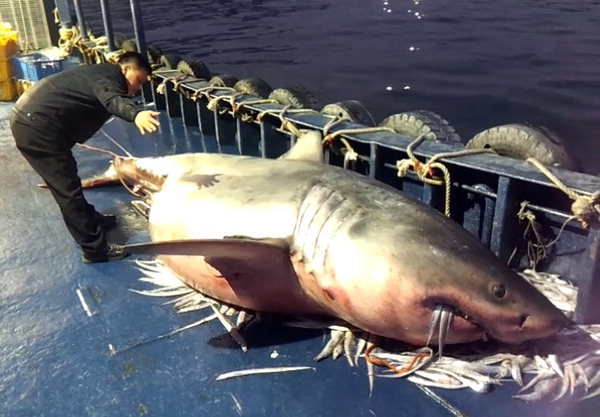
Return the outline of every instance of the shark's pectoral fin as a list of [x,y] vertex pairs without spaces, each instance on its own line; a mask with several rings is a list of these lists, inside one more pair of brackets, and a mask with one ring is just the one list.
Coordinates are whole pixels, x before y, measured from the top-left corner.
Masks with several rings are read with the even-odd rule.
[[290,253],[289,240],[284,238],[258,238],[242,235],[232,235],[230,236],[224,236],[224,240],[233,240],[249,242],[253,242],[262,243],[274,246],[278,246],[288,253]]
[[126,245],[124,250],[131,254],[183,256],[203,256],[206,262],[221,272],[224,277],[236,277],[246,274],[258,275],[272,273],[276,274],[283,271],[288,272],[293,270],[290,258],[290,252],[289,248],[283,239],[250,239],[229,238],[225,239],[203,239],[179,240]]
[[302,134],[298,137],[295,145],[289,150],[277,159],[294,160],[298,160],[316,162],[323,162],[323,153],[322,134],[318,131],[302,131]]

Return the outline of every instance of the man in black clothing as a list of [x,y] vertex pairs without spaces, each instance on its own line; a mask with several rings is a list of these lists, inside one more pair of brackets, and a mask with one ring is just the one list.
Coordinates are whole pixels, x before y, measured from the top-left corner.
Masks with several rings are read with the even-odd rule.
[[151,67],[143,55],[133,52],[127,52],[121,56],[117,64],[108,63],[74,68],[45,78],[38,82],[16,102],[11,119],[11,128],[18,149],[33,168],[43,179],[57,202],[68,230],[82,249],[82,261],[87,262],[103,262],[122,258],[126,255],[122,246],[106,242],[105,229],[117,223],[114,215],[101,215],[85,199],[75,161],[71,149],[75,144],[86,142],[113,115],[135,124],[142,134],[155,132],[160,124],[157,119],[159,113],[152,111],[139,111],[132,98],[149,78]]

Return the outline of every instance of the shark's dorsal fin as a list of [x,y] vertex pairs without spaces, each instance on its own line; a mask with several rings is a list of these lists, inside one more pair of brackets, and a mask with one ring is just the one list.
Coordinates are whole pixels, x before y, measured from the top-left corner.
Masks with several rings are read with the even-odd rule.
[[279,157],[278,159],[289,160],[298,160],[316,162],[323,162],[323,155],[322,134],[318,131],[310,131],[304,130],[297,140],[296,144],[288,151]]

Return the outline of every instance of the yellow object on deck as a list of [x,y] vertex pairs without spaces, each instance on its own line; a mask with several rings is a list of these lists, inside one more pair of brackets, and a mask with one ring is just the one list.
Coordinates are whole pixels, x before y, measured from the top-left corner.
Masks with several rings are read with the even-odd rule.
[[12,29],[12,26],[8,23],[0,22],[0,61],[8,61],[12,56],[16,55],[19,49],[18,42],[18,32]]
[[14,99],[17,93],[15,80],[13,79],[10,58],[15,55],[16,55],[19,49],[18,42],[18,34],[9,23],[0,22],[0,101],[10,101]]

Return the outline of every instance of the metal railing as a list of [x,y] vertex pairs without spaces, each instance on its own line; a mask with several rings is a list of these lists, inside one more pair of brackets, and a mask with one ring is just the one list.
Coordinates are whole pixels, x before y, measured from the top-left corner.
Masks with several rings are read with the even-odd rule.
[[[539,226],[547,236],[560,238],[547,252],[546,256],[538,265],[540,270],[556,273],[578,284],[579,292],[576,319],[580,322],[599,322],[600,312],[594,308],[593,301],[600,299],[600,279],[598,258],[600,230],[596,222],[586,229],[576,221],[569,222],[561,232],[565,221],[571,217],[571,200],[534,167],[526,162],[488,154],[481,154],[441,160],[451,172],[452,184],[452,218],[476,236],[500,258],[507,261],[513,254],[513,266],[527,267],[526,244],[522,236],[526,223],[517,216],[523,202],[527,201],[527,209],[534,213]],[[288,150],[295,140],[295,136],[281,127],[281,119],[276,115],[268,115],[258,121],[256,116],[266,110],[283,110],[283,106],[276,104],[243,104],[256,101],[257,97],[246,95],[237,97],[234,109],[228,99],[219,100],[219,105],[213,111],[207,108],[208,102],[218,97],[230,96],[231,92],[216,90],[206,93],[209,81],[188,77],[182,81],[178,70],[156,72],[154,87],[162,84],[164,95],[153,88],[154,103],[157,109],[166,111],[170,118],[179,118],[188,129],[198,129],[204,136],[202,150],[209,152],[221,152],[275,158]],[[389,132],[354,135],[343,135],[359,156],[354,170],[388,184],[441,211],[444,201],[444,188],[425,184],[411,173],[401,179],[397,174],[396,161],[407,158],[407,147],[414,139]],[[590,194],[600,189],[600,178],[571,171],[556,169],[555,172],[567,186],[582,194]],[[323,130],[332,117],[314,113],[286,114],[284,119],[303,129]],[[414,153],[423,162],[439,153],[460,150],[462,145],[424,141]],[[326,160],[331,164],[342,166],[344,161],[343,155],[329,151]],[[343,129],[365,127],[348,122],[343,122],[330,129],[329,134]]]

